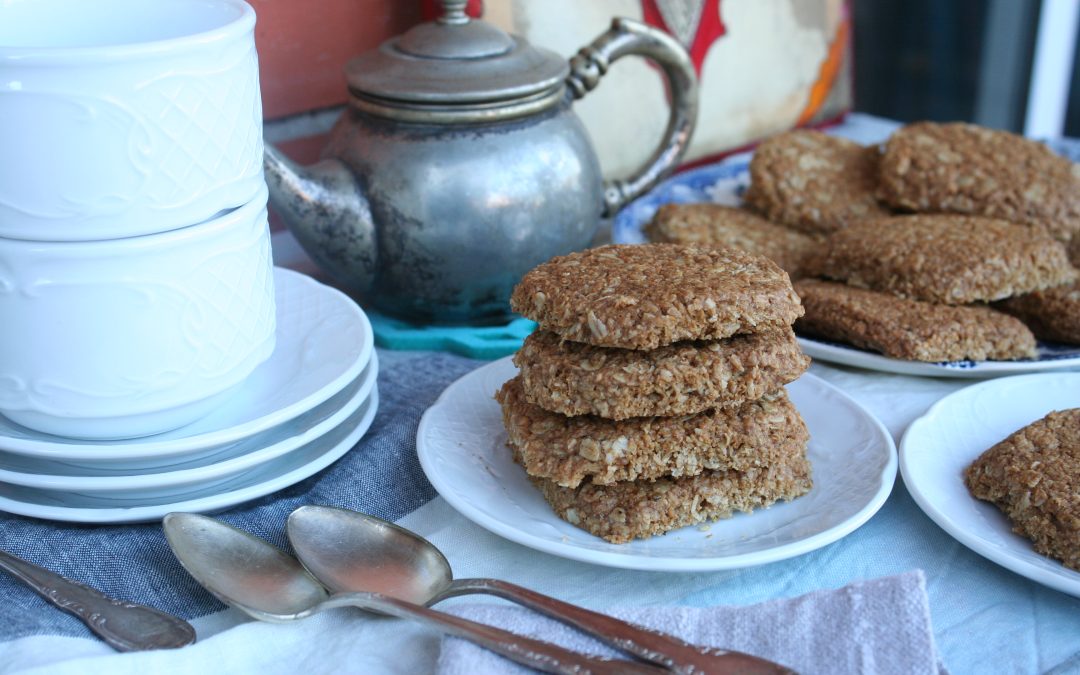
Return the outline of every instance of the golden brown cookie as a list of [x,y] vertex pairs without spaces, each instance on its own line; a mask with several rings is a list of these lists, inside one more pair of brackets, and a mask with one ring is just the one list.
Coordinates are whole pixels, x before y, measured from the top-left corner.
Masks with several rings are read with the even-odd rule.
[[570,416],[588,414],[616,420],[632,417],[690,415],[715,407],[732,407],[763,396],[798,378],[809,367],[810,359],[803,354],[791,329],[786,327],[780,330],[735,336],[719,341],[677,343],[647,351],[600,347],[561,340],[555,333],[538,330],[528,337],[513,359],[520,370],[525,397],[531,403],[547,410]]
[[809,434],[801,417],[783,390],[733,408],[716,409],[690,416],[672,417],[641,417],[618,421],[589,416],[568,417],[547,411],[529,403],[524,399],[519,376],[503,384],[497,395],[510,445],[516,449],[527,472],[533,476],[548,479],[561,486],[574,487],[586,480],[599,484],[641,479],[649,480],[667,475],[684,476],[694,475],[708,469],[744,469],[768,464],[794,446],[805,447]]
[[804,279],[795,284],[807,312],[795,325],[796,332],[802,335],[838,341],[901,359],[934,362],[964,360],[1005,360],[1035,357],[1036,343],[1031,331],[1015,318],[984,306],[949,306],[916,301],[827,281]]
[[510,297],[512,309],[566,339],[595,345],[636,349],[650,349],[684,340],[722,339],[731,335],[780,328],[790,324],[803,312],[786,273],[767,258],[731,248],[702,249],[675,244],[648,244],[640,245],[608,245],[557,257],[527,272]]
[[642,230],[650,241],[706,246],[729,246],[768,257],[795,279],[802,275],[803,261],[819,244],[813,237],[763,218],[747,209],[711,203],[673,204],[662,204]]
[[949,212],[985,216],[1016,222],[1043,226],[1059,241],[1069,241],[1080,229],[1080,170],[1068,160],[1055,154],[1043,145],[1015,134],[964,123],[939,123],[923,122],[902,127],[888,140],[881,160],[879,198],[897,208],[919,212]]
[[1064,246],[1040,230],[995,219],[950,215],[912,215],[865,221],[829,236],[823,248],[819,272],[828,278],[844,280],[847,284],[890,293],[903,297],[946,304],[963,304],[992,301],[1067,283],[1075,278],[1076,272],[1069,263]]
[[748,206],[773,221],[810,234],[826,234],[846,227],[865,218],[887,215],[889,211],[878,203],[876,196],[879,150],[875,147],[865,147],[849,140],[810,130],[796,130],[780,134],[761,143],[755,151],[749,167],[751,182],[744,196]]
[[1032,540],[1036,551],[1061,561],[1067,567],[1080,571],[1080,449],[1080,408],[1054,412],[1019,430],[986,451],[967,468],[964,475],[965,484],[976,498],[995,503],[1011,521],[1015,532]]
[[1071,283],[1007,299],[995,304],[996,308],[1020,319],[1041,340],[1071,344],[1080,344],[1080,283]]
[[709,471],[693,477],[623,482],[607,485],[583,484],[576,489],[563,487],[549,481],[534,479],[542,494],[560,518],[590,533],[616,544],[658,535],[686,526],[731,517],[735,511],[750,512],[782,500],[792,500],[807,493],[812,488],[811,467],[803,448],[791,447],[787,453],[768,466],[756,467],[742,471]]

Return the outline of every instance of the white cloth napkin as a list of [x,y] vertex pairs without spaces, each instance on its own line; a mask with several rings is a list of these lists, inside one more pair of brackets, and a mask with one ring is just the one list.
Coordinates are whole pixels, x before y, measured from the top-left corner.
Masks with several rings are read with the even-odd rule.
[[[695,608],[683,607],[610,608],[604,612],[678,636],[687,641],[740,651],[768,658],[806,675],[817,673],[842,673],[915,675],[941,673],[933,637],[924,576],[920,569],[904,574],[857,582],[835,590],[816,591],[796,598],[774,600],[751,606]],[[460,616],[559,644],[577,651],[612,656],[619,654],[571,628],[519,607],[489,603],[461,604],[448,609]],[[444,638],[438,664],[439,675],[477,675],[483,673],[524,673],[530,671],[459,638]]]

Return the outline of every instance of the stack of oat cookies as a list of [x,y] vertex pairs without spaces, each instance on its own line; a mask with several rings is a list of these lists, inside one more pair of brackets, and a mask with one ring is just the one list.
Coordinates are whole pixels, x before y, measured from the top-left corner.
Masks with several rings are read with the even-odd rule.
[[1080,265],[1080,169],[1038,143],[1010,133],[964,124],[916,123],[898,129],[882,147],[866,147],[818,132],[797,130],[769,138],[758,147],[749,166],[750,181],[743,208],[704,204],[664,205],[644,229],[650,240],[732,245],[769,256],[790,273],[806,310],[795,329],[804,336],[838,341],[900,359],[921,361],[1008,360],[1037,357],[1036,339],[1080,345],[1080,283],[1073,268]]
[[796,498],[811,489],[807,428],[783,389],[810,365],[796,343],[791,325],[803,310],[786,274],[768,259],[732,248],[706,250],[671,243],[636,246],[606,246],[556,258],[530,271],[513,292],[512,308],[541,325],[513,358],[521,372],[497,393],[512,451],[561,518],[611,542],[620,543]]
[[820,279],[802,279],[795,286],[807,310],[796,326],[802,334],[839,340],[898,358],[923,361],[1002,360],[1036,356],[1036,337],[1022,321],[989,307],[987,303],[1065,284],[1076,278],[1063,247],[1045,232],[1002,220],[957,215],[927,214],[867,220],[830,235],[820,259]]

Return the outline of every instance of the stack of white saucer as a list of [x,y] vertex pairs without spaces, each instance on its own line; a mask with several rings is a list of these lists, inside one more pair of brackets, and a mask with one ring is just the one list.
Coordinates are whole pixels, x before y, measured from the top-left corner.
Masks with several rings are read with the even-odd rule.
[[297,482],[332,464],[358,442],[372,423],[378,404],[376,381],[378,367],[370,324],[361,309],[348,297],[301,274],[280,268],[273,271],[277,295],[276,349],[216,411],[188,425],[163,434],[119,441],[94,441],[70,439],[35,432],[0,418],[0,510],[29,516],[77,522],[133,522],[155,520],[172,511],[213,511],[254,499]]
[[0,510],[51,518],[100,522],[156,518],[163,509],[207,510],[242,501],[293,482],[326,465],[356,442],[375,412],[372,336],[367,320],[352,300],[299,274],[274,269],[270,253],[254,11],[242,0],[95,0],[41,0],[0,5],[0,253]]

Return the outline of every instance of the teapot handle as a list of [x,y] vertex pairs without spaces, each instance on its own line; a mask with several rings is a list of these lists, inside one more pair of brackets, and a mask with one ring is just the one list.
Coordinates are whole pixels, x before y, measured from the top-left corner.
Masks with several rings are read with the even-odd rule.
[[675,168],[687,148],[696,123],[698,103],[697,79],[688,54],[677,41],[665,32],[634,20],[618,17],[613,20],[610,29],[580,51],[571,59],[567,85],[576,101],[594,89],[614,61],[628,55],[638,55],[654,61],[663,71],[671,98],[670,115],[663,139],[651,158],[631,178],[606,182],[604,189],[604,217],[611,217],[627,203],[644,193]]

